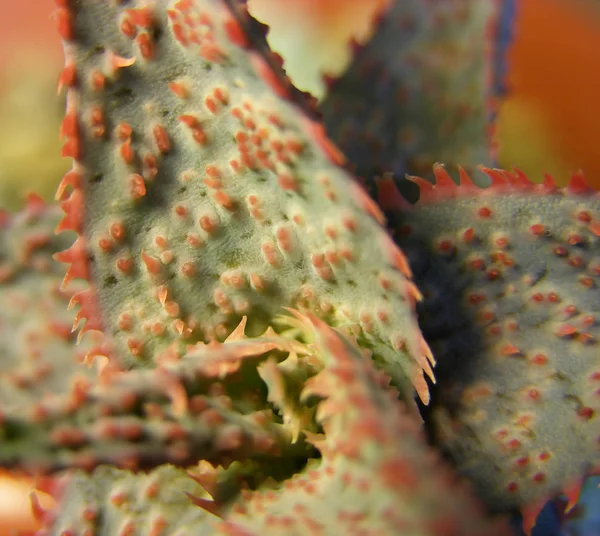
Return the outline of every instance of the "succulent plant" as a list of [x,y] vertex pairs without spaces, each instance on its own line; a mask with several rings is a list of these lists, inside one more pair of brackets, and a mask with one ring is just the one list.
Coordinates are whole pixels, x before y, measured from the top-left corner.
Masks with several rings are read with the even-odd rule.
[[[434,163],[441,161],[453,167],[458,164],[471,170],[480,164],[491,164],[491,125],[490,119],[499,85],[493,78],[502,69],[494,69],[495,42],[484,38],[499,31],[495,0],[439,0],[434,2],[410,1],[396,2],[379,18],[374,36],[355,52],[354,60],[342,76],[331,80],[329,90],[321,107],[328,132],[352,162],[358,175],[370,178],[388,172],[401,179],[406,173],[429,176]],[[473,47],[474,41],[486,46]]]
[[[537,186],[520,173],[481,167],[491,184],[476,187],[461,166],[457,183],[436,160],[444,157],[471,170],[494,161],[493,124],[495,101],[503,93],[502,74],[512,3],[465,0],[398,0],[377,16],[373,39],[357,50],[354,60],[318,110],[313,99],[295,89],[265,40],[265,30],[238,0],[57,0],[56,20],[66,56],[58,87],[67,91],[62,154],[74,160],[56,192],[64,214],[33,196],[20,214],[0,214],[0,335],[0,465],[28,470],[57,501],[56,510],[43,510],[34,494],[31,501],[43,535],[279,534],[510,535],[507,513],[520,508],[529,531],[543,502],[575,487],[596,468],[598,442],[596,336],[599,221],[598,197],[579,174],[562,190],[549,178]],[[73,331],[65,326],[66,302],[75,310]],[[419,201],[411,205],[401,192],[418,189]],[[403,173],[427,172],[432,167],[433,182]]]
[[595,472],[599,432],[597,419],[598,405],[597,337],[598,297],[600,196],[586,185],[581,175],[574,174],[566,188],[558,188],[549,177],[543,184],[533,184],[520,174],[483,168],[493,182],[488,188],[477,188],[463,172],[459,187],[438,164],[436,185],[418,178],[421,197],[417,205],[409,207],[396,190],[397,207],[389,204],[396,186],[389,177],[378,182],[396,238],[407,255],[424,298],[418,309],[421,328],[440,364],[435,368],[438,382],[426,420],[433,442],[448,452],[461,473],[468,476],[480,495],[495,511],[523,507],[529,524],[552,491],[563,488],[576,503],[579,485],[572,476]]

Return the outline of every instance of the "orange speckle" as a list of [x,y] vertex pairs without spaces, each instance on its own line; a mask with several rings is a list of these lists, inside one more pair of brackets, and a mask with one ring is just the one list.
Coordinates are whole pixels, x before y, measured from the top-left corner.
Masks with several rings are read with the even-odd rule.
[[125,142],[120,145],[119,149],[119,153],[124,162],[128,165],[130,165],[134,162],[135,154],[131,144],[131,140],[127,139]]
[[203,242],[200,236],[196,234],[191,233],[186,236],[186,243],[190,246],[194,248],[202,247],[203,243]]
[[220,63],[225,57],[223,50],[214,42],[208,40],[204,40],[200,45],[199,51],[199,55],[206,60],[210,62],[216,63]]
[[102,108],[98,106],[94,106],[90,111],[90,119],[92,135],[97,138],[103,137],[105,133],[105,129],[104,116]]
[[509,493],[516,493],[518,489],[518,484],[515,482],[510,482],[506,487],[506,491]]
[[191,261],[187,261],[181,265],[181,272],[187,277],[191,277],[195,275],[196,271],[196,269],[195,264]]
[[101,238],[98,243],[98,245],[102,251],[107,252],[108,252],[112,249],[113,245],[112,241],[110,239],[106,238]]
[[125,12],[134,25],[147,29],[151,28],[154,23],[154,16],[151,8],[147,7],[143,7],[145,8],[130,9]]
[[261,250],[264,258],[268,264],[274,267],[278,267],[280,265],[280,261],[279,256],[277,252],[276,247],[272,242],[266,242],[261,246]]
[[172,23],[172,30],[176,40],[183,46],[186,47],[189,45],[189,41],[183,28],[181,24],[177,23]]
[[214,198],[219,205],[228,210],[232,211],[235,207],[234,203],[230,196],[223,191],[219,190],[215,193]]
[[213,90],[213,94],[215,98],[223,104],[227,104],[229,100],[228,97],[226,88],[218,87]]
[[142,176],[138,174],[132,174],[129,178],[129,184],[131,197],[135,200],[138,200],[146,195],[146,187],[145,182]]
[[149,255],[142,249],[141,256],[142,260],[144,263],[149,273],[156,274],[160,273],[162,265],[159,259],[155,257]]
[[90,76],[90,84],[92,89],[97,92],[100,92],[104,90],[106,83],[106,78],[104,74],[98,70],[93,70]]
[[555,334],[559,337],[568,337],[572,336],[577,333],[578,330],[574,326],[566,324],[562,324],[564,325],[559,326],[555,332]]
[[592,408],[583,406],[585,407],[583,407],[579,408],[577,412],[578,417],[579,417],[585,420],[589,420],[594,416],[595,412]]
[[157,148],[162,154],[168,153],[171,148],[171,143],[169,137],[165,128],[160,125],[156,125],[153,129],[153,133],[155,140]]
[[174,81],[176,82],[170,82],[168,86],[171,91],[180,99],[185,99],[189,97],[189,91],[186,83]]
[[600,221],[594,221],[590,223],[589,228],[589,229],[594,235],[599,236],[600,236]]
[[542,483],[546,479],[546,475],[544,473],[540,472],[537,473],[532,476],[532,481],[536,483]]
[[150,153],[146,153],[143,158],[144,173],[144,177],[148,180],[152,180],[158,173],[158,163],[157,158],[154,154]]
[[539,353],[535,355],[531,358],[531,363],[537,365],[544,365],[548,362],[548,358],[543,354]]
[[533,235],[537,236],[541,236],[545,234],[546,230],[545,226],[542,224],[535,224],[531,226],[530,226],[529,230]]
[[482,207],[477,211],[477,215],[482,218],[490,218],[492,215],[492,211],[490,208],[486,207]]
[[143,58],[147,60],[151,60],[154,56],[155,52],[155,46],[150,37],[148,33],[144,32],[140,33],[136,39],[136,42],[139,48]]
[[474,228],[468,228],[463,234],[463,240],[468,243],[472,241],[475,237],[475,233]]
[[521,353],[519,349],[519,348],[512,344],[508,343],[503,346],[501,350],[502,355],[507,356],[513,356],[518,355]]
[[253,272],[250,276],[250,282],[253,288],[258,291],[263,291],[266,287],[266,283],[263,277]]
[[168,315],[175,318],[179,316],[180,314],[180,308],[178,304],[176,302],[172,301],[168,301],[164,303],[164,308]]
[[211,96],[207,96],[205,99],[204,103],[208,111],[209,111],[213,114],[217,114],[217,105],[215,101]]
[[278,175],[278,183],[280,187],[284,190],[289,191],[298,191],[298,184],[295,178],[291,175],[287,173],[282,173]]
[[216,228],[216,223],[213,218],[207,215],[205,215],[200,217],[199,222],[200,226],[205,232],[209,234],[214,232]]
[[507,448],[513,450],[518,448],[521,446],[521,442],[517,439],[511,439],[505,444]]
[[133,131],[131,125],[125,122],[120,122],[116,128],[116,135],[121,141],[125,141],[129,140],[131,136]]
[[137,34],[137,30],[130,18],[126,17],[121,21],[120,27],[119,25],[120,30],[123,34],[131,39],[135,38]]

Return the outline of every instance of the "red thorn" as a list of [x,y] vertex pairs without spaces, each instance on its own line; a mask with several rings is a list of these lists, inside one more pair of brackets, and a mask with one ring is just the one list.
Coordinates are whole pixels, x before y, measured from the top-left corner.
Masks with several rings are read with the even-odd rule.
[[249,59],[257,74],[270,88],[275,94],[283,99],[290,100],[290,94],[287,86],[282,78],[276,74],[264,58],[255,52],[249,54]]
[[35,487],[36,491],[40,491],[47,494],[51,496],[55,499],[59,499],[66,485],[66,481],[65,478],[40,474],[35,477]]
[[469,189],[479,189],[473,182],[469,175],[463,167],[459,165],[458,167],[459,175],[459,183],[461,187],[465,187]]
[[58,32],[62,39],[66,41],[71,41],[74,37],[73,20],[73,16],[69,9],[65,7],[60,7],[55,11],[54,16],[56,21]]
[[215,473],[211,473],[195,474],[188,472],[188,476],[198,483],[210,496],[214,498],[217,491],[218,479]]
[[579,479],[574,482],[568,486],[563,490],[563,493],[566,497],[568,501],[564,511],[566,515],[575,507],[579,500],[583,479]]
[[190,493],[183,491],[189,497],[193,504],[201,508],[209,513],[214,515],[218,517],[221,517],[218,507],[214,501],[209,500],[202,498],[196,497]]
[[39,501],[38,494],[33,490],[29,495],[31,507],[31,511],[34,518],[38,523],[44,523],[47,519],[49,512],[42,507]]
[[405,178],[410,181],[417,185],[423,191],[429,191],[433,189],[434,185],[425,179],[424,179],[420,177],[406,174]]
[[79,160],[81,157],[81,146],[80,141],[78,137],[73,137],[68,139],[61,149],[61,156],[64,157],[72,158],[75,160]]
[[89,274],[88,267],[88,262],[85,241],[83,237],[78,237],[71,247],[61,252],[54,254],[53,258],[58,262],[69,263],[71,264],[64,278],[61,288],[65,288],[71,279],[75,278],[88,279]]
[[54,198],[58,201],[63,200],[66,189],[69,186],[74,189],[80,188],[82,180],[81,174],[74,170],[69,170],[63,177],[58,187]]
[[28,213],[33,214],[38,214],[47,208],[47,204],[42,197],[35,193],[29,193],[26,197],[26,202],[25,209]]
[[536,520],[540,512],[545,505],[546,499],[539,501],[535,502],[522,508],[523,526],[523,530],[527,536],[531,536],[532,530],[536,523]]
[[536,186],[526,175],[523,171],[517,168],[513,168],[513,172],[509,174],[509,180],[511,180],[512,184],[521,188],[528,189]]
[[435,163],[433,166],[433,171],[436,183],[435,182],[435,186],[439,188],[452,189],[457,189],[457,185],[450,176],[443,165],[440,163]]
[[435,202],[439,197],[438,193],[434,185],[425,179],[415,176],[405,175],[406,179],[412,182],[418,186],[420,192],[419,203],[421,204],[431,202]]
[[[95,346],[88,351],[85,356],[84,361],[86,363],[93,363],[96,357],[105,357],[112,361],[114,354],[114,350],[111,344],[107,339],[101,343]],[[101,329],[99,328],[89,328],[92,329]]]
[[303,117],[303,123],[313,141],[321,148],[329,160],[334,164],[340,166],[344,165],[346,162],[346,158],[342,151],[336,146],[334,142],[330,140],[326,133],[323,125],[307,117]]
[[120,56],[113,52],[109,52],[109,61],[110,61],[109,65],[113,75],[118,71],[123,68],[125,68],[133,65],[136,61],[135,57],[128,58],[126,57]]
[[408,278],[412,278],[412,272],[404,254],[389,235],[385,233],[382,238],[382,250],[387,256],[391,264],[404,275]]
[[380,178],[375,179],[377,190],[377,198],[380,208],[385,211],[404,211],[410,208],[411,205],[404,198],[399,191],[391,175],[387,174]]
[[594,191],[587,183],[584,176],[583,171],[579,170],[571,175],[569,182],[566,189],[570,194],[577,195],[583,195],[588,194]]
[[82,227],[85,201],[83,193],[81,189],[74,189],[68,199],[61,203],[61,207],[65,213],[64,217],[58,225],[56,229],[57,233],[62,231],[71,230],[80,233]]
[[543,189],[545,193],[549,193],[554,191],[558,188],[554,179],[550,174],[544,174],[544,179],[542,183]]
[[71,309],[76,305],[80,306],[74,320],[73,330],[76,330],[81,320],[86,318],[86,322],[80,332],[80,337],[85,331],[95,330],[102,331],[101,319],[96,307],[96,299],[92,289],[87,289],[77,293],[71,298],[69,305],[69,309]]
[[70,88],[74,86],[76,82],[76,71],[74,63],[66,64],[61,73],[59,78],[57,90],[57,94],[60,94],[64,86]]
[[60,129],[60,135],[61,139],[65,137],[69,138],[78,136],[79,132],[77,116],[75,112],[71,110],[66,113],[61,124]]
[[351,181],[350,186],[349,184],[351,190],[354,195],[354,199],[359,203],[361,207],[381,225],[385,225],[385,218],[376,202],[371,198],[360,184],[356,181]]
[[508,182],[506,178],[502,174],[499,170],[490,168],[483,166],[478,166],[478,170],[479,169],[491,179],[491,184],[489,188],[503,188],[507,186]]

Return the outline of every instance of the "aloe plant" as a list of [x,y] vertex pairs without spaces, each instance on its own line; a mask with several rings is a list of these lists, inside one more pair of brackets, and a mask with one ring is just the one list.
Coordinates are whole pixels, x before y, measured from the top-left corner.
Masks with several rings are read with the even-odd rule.
[[[39,488],[57,498],[56,510],[42,510],[34,493],[31,504],[42,534],[224,534],[511,534],[506,513],[521,508],[529,531],[542,504],[577,484],[596,467],[596,354],[598,197],[578,174],[561,190],[549,179],[537,186],[521,174],[481,167],[491,186],[476,187],[462,167],[456,183],[439,163],[432,166],[434,181],[399,176],[418,162],[454,157],[470,170],[493,161],[493,111],[500,92],[510,3],[457,0],[392,2],[373,24],[377,30],[318,109],[313,98],[296,90],[265,40],[265,30],[237,0],[159,0],[149,1],[57,0],[56,19],[66,54],[59,85],[67,94],[63,155],[74,159],[56,194],[64,214],[32,197],[24,213],[0,217],[0,292],[7,306],[0,314],[0,464],[39,475]],[[400,134],[415,129],[426,146],[407,158],[417,146]],[[411,181],[421,197],[413,206],[400,193]],[[448,52],[455,51],[462,69],[448,69]],[[347,121],[364,134],[349,140]],[[62,322],[66,314],[74,319],[75,336]],[[386,111],[374,106],[374,95],[385,99]],[[376,58],[377,80],[367,78]]]

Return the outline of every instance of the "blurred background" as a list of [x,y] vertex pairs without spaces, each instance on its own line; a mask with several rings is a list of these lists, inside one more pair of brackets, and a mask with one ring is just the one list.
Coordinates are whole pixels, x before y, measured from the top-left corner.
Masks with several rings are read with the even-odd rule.
[[[508,98],[502,105],[498,120],[499,156],[501,167],[518,166],[532,178],[542,179],[543,173],[549,173],[564,184],[570,170],[583,169],[589,180],[600,187],[600,160],[597,156],[600,137],[600,2],[596,0],[516,0],[517,8],[513,42],[509,52]],[[348,37],[352,35],[360,42],[368,33],[370,13],[387,0],[248,0],[249,7],[257,17],[271,26],[270,44],[286,58],[286,68],[297,85],[320,96],[324,90],[319,72],[339,73],[349,62]]]
[[[509,53],[508,97],[501,107],[498,120],[499,159],[502,167],[518,166],[534,179],[541,179],[544,173],[550,173],[563,184],[572,170],[583,169],[590,183],[600,188],[600,4],[596,0],[518,0],[515,38]],[[52,16],[53,0],[0,0],[2,16],[0,20],[0,207],[18,209],[26,192],[35,191],[50,200],[61,176],[71,163],[60,157],[58,130],[64,107],[62,100],[56,96],[56,83],[62,64],[62,52]],[[322,96],[321,72],[340,73],[349,60],[348,40],[352,35],[359,41],[368,34],[370,15],[384,0],[248,0],[249,7],[258,18],[272,26],[270,37],[272,46],[285,57],[288,72],[299,87]],[[28,495],[32,482],[0,472],[0,536],[11,535],[11,528],[32,529],[35,525],[31,518]],[[52,500],[42,496],[42,505],[48,506]]]

